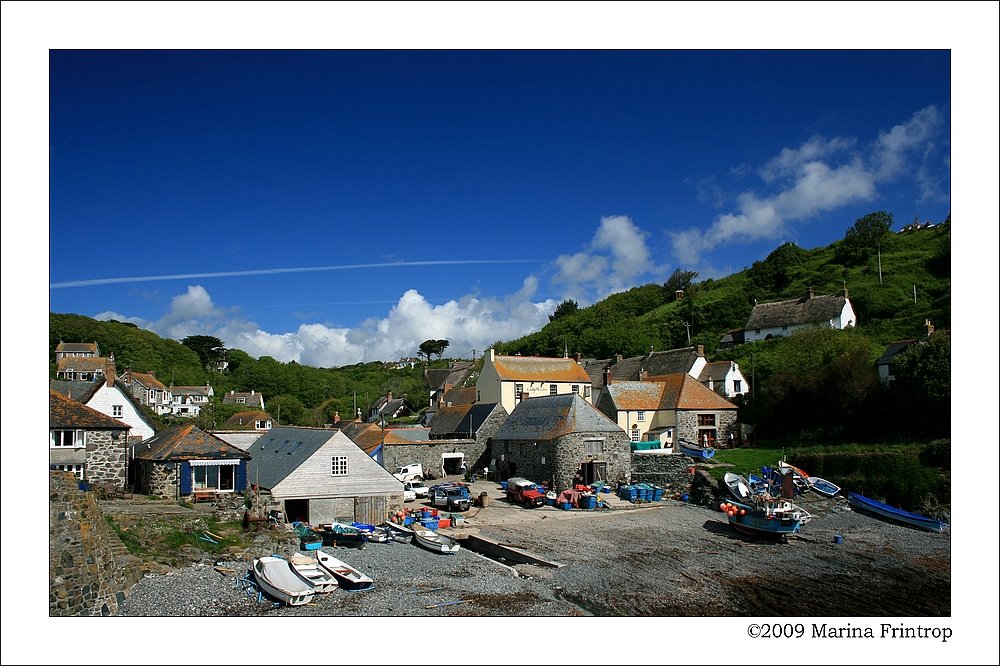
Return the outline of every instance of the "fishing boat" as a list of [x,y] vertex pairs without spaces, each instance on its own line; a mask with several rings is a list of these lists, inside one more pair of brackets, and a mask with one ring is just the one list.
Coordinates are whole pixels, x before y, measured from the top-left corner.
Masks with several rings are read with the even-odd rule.
[[341,589],[351,592],[361,591],[369,589],[374,585],[373,579],[362,573],[354,567],[321,550],[317,554],[317,561],[320,566],[336,578]]
[[415,540],[417,544],[433,552],[448,554],[453,554],[458,552],[460,548],[459,542],[449,537],[428,529],[419,529],[414,530]]
[[253,572],[258,585],[262,590],[275,599],[289,606],[299,606],[309,603],[313,598],[315,592],[312,586],[294,572],[289,565],[288,561],[280,557],[266,556],[253,561]]
[[320,566],[316,557],[298,552],[292,554],[288,559],[288,563],[292,570],[312,587],[315,593],[328,593],[338,588],[338,581],[332,574]]
[[751,493],[755,495],[762,494],[778,494],[776,488],[766,479],[750,472],[747,477]]
[[784,539],[787,535],[800,532],[801,514],[793,509],[790,503],[782,501],[760,501],[752,504],[733,502],[723,504],[723,509],[727,515],[730,526],[737,531],[750,535],[776,539]]
[[414,531],[406,526],[391,521],[387,521],[386,525],[392,539],[404,543],[410,543],[414,537]]
[[363,548],[368,540],[368,535],[364,532],[350,525],[339,523],[328,523],[320,525],[319,533],[322,537],[324,546],[337,547]]
[[700,460],[707,460],[714,456],[716,449],[709,447],[704,447],[686,440],[680,439],[678,442],[678,447],[681,453]]
[[811,488],[817,492],[828,497],[833,497],[841,491],[841,488],[835,484],[822,478],[814,476],[811,476],[807,479]]
[[808,490],[810,487],[808,473],[784,461],[779,461],[777,467],[780,474],[786,475],[790,473],[793,475],[793,482],[800,491]]
[[853,510],[860,510],[880,517],[899,522],[933,532],[942,532],[948,527],[946,522],[900,509],[849,491],[847,495],[849,504]]
[[357,529],[362,531],[367,537],[368,542],[383,543],[390,541],[391,536],[386,528],[358,522],[354,522],[350,524]]
[[731,495],[740,502],[748,502],[753,494],[750,483],[746,478],[738,474],[730,472],[725,472],[723,480],[724,484],[728,489]]

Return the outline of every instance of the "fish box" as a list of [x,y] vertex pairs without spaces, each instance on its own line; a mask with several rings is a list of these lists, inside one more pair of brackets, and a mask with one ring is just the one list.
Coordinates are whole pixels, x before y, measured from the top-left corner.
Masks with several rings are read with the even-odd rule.
[[438,522],[439,522],[439,527],[443,529],[444,528],[451,528],[452,520],[448,518],[440,518]]

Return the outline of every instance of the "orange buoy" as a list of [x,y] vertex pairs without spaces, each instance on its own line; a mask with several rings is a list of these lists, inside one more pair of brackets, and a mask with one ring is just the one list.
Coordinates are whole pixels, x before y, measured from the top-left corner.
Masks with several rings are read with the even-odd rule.
[[740,511],[740,515],[743,516],[747,515],[746,514],[746,510],[745,509],[741,509]]

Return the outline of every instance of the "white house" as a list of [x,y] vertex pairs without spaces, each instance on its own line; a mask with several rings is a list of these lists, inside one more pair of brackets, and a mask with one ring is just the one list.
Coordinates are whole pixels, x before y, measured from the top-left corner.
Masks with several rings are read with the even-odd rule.
[[794,331],[811,326],[824,326],[842,330],[857,325],[857,317],[849,299],[846,287],[840,294],[815,296],[813,288],[809,288],[807,296],[801,299],[760,304],[755,305],[744,328],[744,341],[749,342],[790,335]]
[[279,503],[287,521],[299,521],[313,524],[356,521],[380,525],[389,514],[403,507],[403,484],[339,430],[314,428],[280,427],[269,430],[249,447],[248,482],[270,493],[272,502]]
[[711,390],[728,398],[749,393],[748,382],[741,372],[738,365],[735,361],[719,361],[706,364],[697,377],[698,381]]
[[510,414],[524,398],[558,395],[575,393],[591,403],[591,379],[583,367],[573,358],[528,357],[496,355],[491,347],[484,359],[484,363],[476,384],[476,403],[499,403]]
[[50,388],[55,391],[130,426],[129,439],[130,444],[143,441],[153,436],[155,431],[152,425],[143,413],[138,403],[129,390],[123,383],[115,381],[115,376],[112,374],[97,382],[83,382],[50,380]]
[[128,369],[121,380],[129,389],[133,396],[139,400],[141,404],[148,406],[158,415],[170,414],[172,410],[172,398],[170,390],[156,378],[153,372],[143,373],[134,372]]
[[172,401],[171,406],[171,411],[174,416],[183,417],[198,417],[201,408],[208,405],[212,396],[214,396],[214,389],[210,384],[203,386],[171,386],[170,389]]

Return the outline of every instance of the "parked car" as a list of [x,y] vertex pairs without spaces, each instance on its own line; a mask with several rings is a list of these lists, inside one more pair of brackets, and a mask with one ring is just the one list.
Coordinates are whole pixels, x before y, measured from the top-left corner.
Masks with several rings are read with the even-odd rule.
[[403,498],[405,502],[415,501],[417,497],[415,492],[409,487],[409,484],[404,484],[403,493]]
[[424,498],[428,497],[429,489],[422,481],[414,480],[406,483],[403,487],[411,489],[415,494],[416,498]]
[[422,481],[424,477],[424,472],[420,463],[412,463],[398,467],[393,473],[396,478],[402,482],[405,482],[415,480]]
[[534,483],[527,479],[520,477],[513,477],[507,481],[506,493],[508,498],[511,502],[521,504],[527,508],[538,507],[544,505],[545,501],[545,494]]
[[434,486],[430,491],[431,505],[435,507],[443,508],[449,511],[463,512],[471,509],[471,494],[465,486],[460,487],[449,484]]

